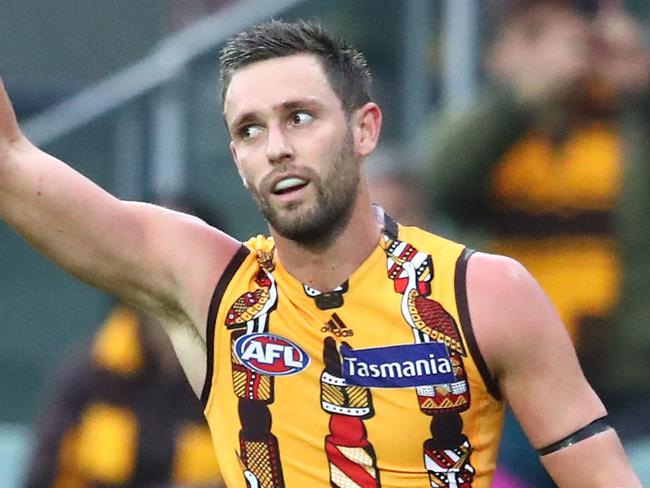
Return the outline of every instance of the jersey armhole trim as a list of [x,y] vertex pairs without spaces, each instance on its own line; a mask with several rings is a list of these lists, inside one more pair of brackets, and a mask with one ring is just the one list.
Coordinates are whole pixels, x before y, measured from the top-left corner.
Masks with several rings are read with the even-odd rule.
[[470,352],[489,393],[497,400],[501,401],[502,397],[496,380],[489,371],[486,361],[480,351],[474,332],[469,312],[466,277],[467,273],[467,265],[470,257],[475,251],[468,248],[464,248],[456,263],[455,284],[455,291],[460,323],[462,329]]
[[227,266],[216,284],[210,304],[207,322],[206,333],[207,361],[206,374],[200,400],[205,410],[210,394],[212,381],[214,362],[214,340],[217,314],[224,294],[228,286],[234,275],[250,252],[248,248],[242,245],[233,257]]

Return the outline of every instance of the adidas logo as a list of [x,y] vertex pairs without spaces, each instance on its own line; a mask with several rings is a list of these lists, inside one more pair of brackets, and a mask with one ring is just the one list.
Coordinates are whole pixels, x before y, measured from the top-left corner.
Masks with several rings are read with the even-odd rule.
[[330,320],[321,328],[321,332],[326,333],[330,333],[338,337],[349,337],[354,335],[353,330],[349,329],[338,316],[337,314],[333,314]]

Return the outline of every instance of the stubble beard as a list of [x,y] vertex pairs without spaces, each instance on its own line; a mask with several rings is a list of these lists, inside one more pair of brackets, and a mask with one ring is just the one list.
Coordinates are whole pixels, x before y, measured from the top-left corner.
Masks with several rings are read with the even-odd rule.
[[316,193],[312,203],[302,202],[277,208],[253,185],[249,184],[253,198],[267,222],[278,234],[303,246],[313,248],[327,247],[345,228],[350,220],[356,201],[359,183],[359,165],[354,155],[352,133],[348,130],[340,148],[334,156],[322,178],[312,171],[310,182]]

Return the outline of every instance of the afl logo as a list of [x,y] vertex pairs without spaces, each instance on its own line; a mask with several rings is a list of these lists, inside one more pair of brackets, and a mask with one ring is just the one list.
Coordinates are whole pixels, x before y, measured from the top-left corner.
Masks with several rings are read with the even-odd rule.
[[262,374],[274,376],[283,376],[295,374],[305,369],[310,364],[310,358],[301,348],[291,341],[283,337],[267,333],[258,333],[241,336],[234,342],[234,352],[238,359],[249,369]]

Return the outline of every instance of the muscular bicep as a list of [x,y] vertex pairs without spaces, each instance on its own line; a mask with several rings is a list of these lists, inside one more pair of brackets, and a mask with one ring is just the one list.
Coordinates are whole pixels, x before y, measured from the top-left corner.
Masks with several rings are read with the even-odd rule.
[[132,274],[127,268],[139,262],[144,264],[144,260],[136,256],[142,254],[143,230],[141,222],[123,203],[66,164],[32,146],[27,142],[11,151],[11,157],[4,161],[0,182],[0,216],[35,248],[74,275],[95,286],[122,296],[128,295],[132,288],[128,278]]
[[207,312],[210,290],[231,257],[239,246],[238,242],[195,218],[157,206],[119,200],[66,164],[32,146],[26,141],[20,141],[0,167],[0,216],[34,247],[73,275],[134,305],[155,315],[173,317],[180,322],[191,322],[204,334],[203,317]]
[[523,266],[508,258],[477,253],[471,258],[468,273],[468,291],[470,311],[481,349],[492,372],[497,379],[500,388],[534,447],[538,448],[558,440],[604,414],[606,410],[585,379],[575,354],[570,338],[548,298]]
[[212,284],[238,246],[234,240],[210,227],[171,211],[148,205],[127,203],[116,198],[63,162],[32,145],[20,132],[11,103],[0,80],[0,217],[39,251],[75,276],[156,315],[175,316],[179,320],[196,322],[203,312],[204,290]]
[[[533,446],[538,449],[545,447],[578,433],[586,433],[583,428],[606,415],[605,407],[584,377],[568,334],[549,300],[540,287],[523,266],[511,259],[478,253],[470,259],[468,267],[468,299],[470,312],[478,343],[492,373],[496,378],[503,394]],[[542,462],[558,485],[564,487],[588,486],[593,487],[626,486],[640,486],[627,461],[615,431],[606,428],[569,446],[543,456]]]

